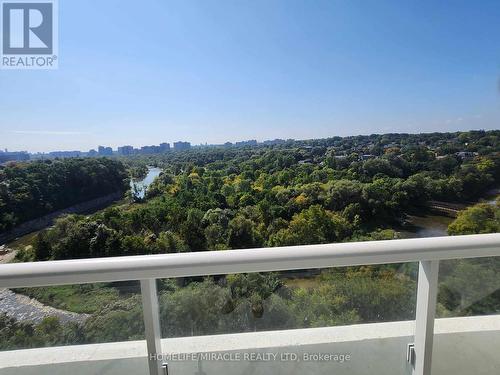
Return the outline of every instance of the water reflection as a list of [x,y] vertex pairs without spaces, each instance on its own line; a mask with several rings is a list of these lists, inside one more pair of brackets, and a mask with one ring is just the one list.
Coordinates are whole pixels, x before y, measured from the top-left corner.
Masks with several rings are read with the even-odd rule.
[[416,238],[433,237],[446,236],[448,235],[447,231],[448,225],[455,219],[451,217],[438,215],[429,214],[421,216],[410,215],[407,220],[406,229],[401,232],[404,238]]
[[130,186],[134,199],[140,200],[144,199],[147,189],[151,184],[160,174],[162,170],[160,168],[152,167],[148,167],[148,172],[145,178],[141,180],[135,179],[131,179]]

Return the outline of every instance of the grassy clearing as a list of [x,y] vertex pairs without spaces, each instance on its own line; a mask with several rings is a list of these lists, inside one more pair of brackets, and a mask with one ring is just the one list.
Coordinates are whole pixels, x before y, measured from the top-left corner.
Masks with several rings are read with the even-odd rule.
[[90,284],[86,285],[70,285],[50,287],[16,289],[15,292],[20,293],[35,299],[44,304],[52,307],[77,313],[85,313],[90,314],[94,313],[104,306],[114,302],[121,298],[118,289],[102,284]]
[[312,289],[316,288],[321,282],[316,277],[314,278],[305,278],[287,279],[283,280],[285,285],[290,288],[295,288]]
[[36,231],[23,236],[22,236],[7,244],[6,245],[8,248],[16,250],[22,250],[27,246],[32,245],[33,241],[39,232],[40,231]]

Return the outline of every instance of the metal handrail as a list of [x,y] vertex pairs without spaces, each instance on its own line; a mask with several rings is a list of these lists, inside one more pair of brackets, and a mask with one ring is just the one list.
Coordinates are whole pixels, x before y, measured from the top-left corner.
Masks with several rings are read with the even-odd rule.
[[238,250],[193,252],[189,253],[101,258],[10,264],[0,265],[0,288],[11,288],[135,280],[241,273],[262,272],[301,269],[377,264],[382,264],[494,256],[500,256],[500,233],[492,234],[393,240],[360,242]]

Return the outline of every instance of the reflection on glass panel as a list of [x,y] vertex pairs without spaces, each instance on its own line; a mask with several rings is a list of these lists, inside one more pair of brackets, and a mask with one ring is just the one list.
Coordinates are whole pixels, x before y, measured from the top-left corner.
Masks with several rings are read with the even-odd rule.
[[491,258],[484,258],[466,259],[443,261],[440,264],[438,306],[437,313],[438,317],[450,317],[483,315],[496,314],[500,313],[500,257],[493,257]]
[[493,258],[481,258],[441,261],[440,268],[438,302],[437,313],[439,317],[452,319],[437,319],[435,326],[433,365],[433,373],[454,374],[497,374],[500,367],[500,358],[497,353],[500,345],[500,292],[500,257]]
[[73,285],[46,287],[11,289],[4,289],[0,291],[0,350],[10,350],[26,348],[124,341],[142,339],[144,335],[141,300],[139,282],[128,282]]
[[[416,292],[416,264],[366,266],[251,274],[221,275],[215,277],[187,278],[159,281],[159,290],[162,336],[166,338],[163,348],[171,372],[177,374],[210,373],[239,375],[255,373],[264,374],[284,373],[289,374],[312,373],[316,374],[387,373],[409,374],[412,366],[407,363],[405,350],[413,338]],[[390,324],[367,325],[382,322]],[[210,353],[216,357],[207,357]]]
[[375,322],[413,320],[415,312],[416,284],[415,264],[351,267],[320,270],[309,270],[272,273],[260,273],[229,275],[201,278],[187,278],[159,281],[159,294],[163,336],[172,337],[195,336],[228,333],[322,327]]

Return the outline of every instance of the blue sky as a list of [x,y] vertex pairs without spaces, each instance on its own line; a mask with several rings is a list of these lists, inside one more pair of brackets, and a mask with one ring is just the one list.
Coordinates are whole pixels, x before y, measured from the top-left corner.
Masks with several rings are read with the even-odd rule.
[[59,0],[59,69],[54,71],[0,71],[0,148],[35,151],[89,149],[101,144],[115,147],[124,144],[140,145],[186,140],[195,143],[217,143],[247,139],[294,138],[298,139],[391,132],[421,132],[500,128],[500,44],[500,1],[421,1],[351,0],[347,1],[247,0],[142,0]]

